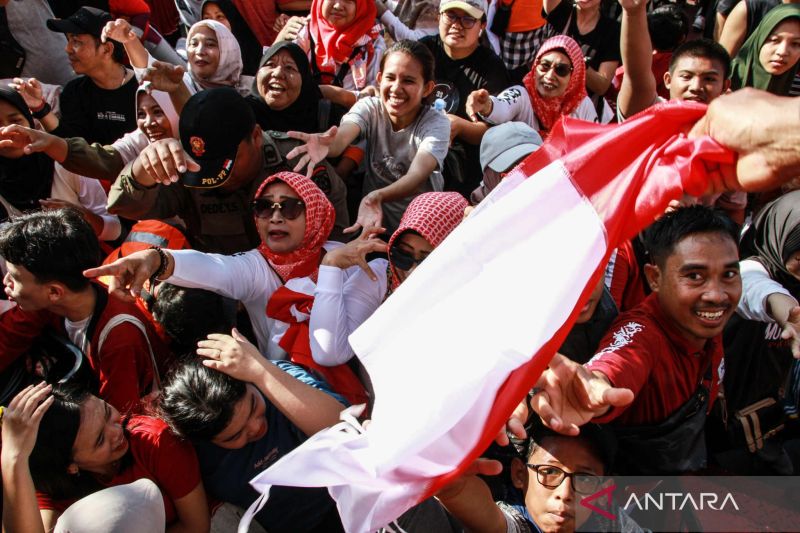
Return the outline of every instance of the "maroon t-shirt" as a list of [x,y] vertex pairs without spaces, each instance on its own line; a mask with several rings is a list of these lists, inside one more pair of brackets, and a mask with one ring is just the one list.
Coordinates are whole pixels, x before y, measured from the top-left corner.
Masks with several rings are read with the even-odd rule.
[[[721,379],[723,356],[721,338],[717,337],[707,341],[703,349],[696,350],[662,311],[656,294],[651,294],[637,307],[620,315],[614,323],[600,345],[600,351],[585,365],[589,370],[603,372],[614,386],[632,389],[635,399],[628,407],[614,408],[605,415],[595,420],[600,423],[616,420],[623,425],[659,424],[689,400],[702,380],[710,390],[710,407],[716,397]],[[712,373],[710,384],[704,379],[710,364]]]

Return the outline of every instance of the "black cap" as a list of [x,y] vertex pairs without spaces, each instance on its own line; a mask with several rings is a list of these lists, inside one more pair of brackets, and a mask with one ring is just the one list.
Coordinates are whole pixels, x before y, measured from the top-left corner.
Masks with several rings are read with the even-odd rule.
[[46,23],[48,28],[52,31],[61,33],[84,34],[89,34],[97,38],[101,38],[101,33],[106,23],[113,20],[112,16],[108,12],[92,7],[82,7],[66,19],[49,19]]
[[234,89],[227,87],[203,90],[192,96],[185,105],[180,115],[179,127],[181,143],[184,149],[202,168],[197,172],[186,171],[182,176],[182,183],[188,187],[209,188],[221,186],[228,178],[234,165],[239,144],[252,132],[256,124],[255,115],[243,96]]

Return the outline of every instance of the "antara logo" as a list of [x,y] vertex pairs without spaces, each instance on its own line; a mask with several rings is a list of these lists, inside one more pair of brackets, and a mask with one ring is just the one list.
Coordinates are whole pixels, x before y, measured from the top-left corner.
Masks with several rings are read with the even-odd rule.
[[642,496],[641,498],[634,493],[631,494],[624,506],[625,511],[635,508],[642,511],[657,510],[682,510],[687,506],[696,511],[700,511],[708,509],[718,511],[725,510],[727,504],[728,510],[733,509],[738,511],[739,507],[731,493],[726,493],[720,503],[720,495],[713,493],[701,493],[694,495],[690,493],[667,492],[654,495],[649,493]]

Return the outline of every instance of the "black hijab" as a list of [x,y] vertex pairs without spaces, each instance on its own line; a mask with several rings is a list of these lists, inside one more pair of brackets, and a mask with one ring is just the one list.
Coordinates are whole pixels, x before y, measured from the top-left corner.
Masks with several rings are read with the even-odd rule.
[[315,133],[320,131],[319,118],[319,102],[322,98],[319,87],[313,79],[307,56],[297,44],[286,41],[274,44],[266,51],[260,61],[259,69],[281,50],[286,50],[292,57],[297,65],[302,81],[301,90],[296,100],[283,110],[272,110],[260,95],[258,88],[258,79],[254,80],[251,94],[248,99],[256,115],[257,122],[264,130],[285,131],[300,131],[308,133]]
[[800,191],[793,191],[783,195],[763,208],[754,221],[751,231],[751,239],[745,239],[743,256],[759,261],[769,273],[771,278],[781,284],[795,297],[800,297],[800,282],[786,269],[785,262],[795,252],[800,249]]
[[[42,153],[35,153],[14,159],[0,156],[0,194],[13,206],[21,211],[28,211],[40,208],[38,200],[50,197],[53,179],[54,165],[53,159]],[[29,127],[34,128],[34,121],[26,103],[16,91],[6,88],[0,87],[0,99],[9,103],[20,111],[26,119]],[[7,215],[4,208],[0,207],[0,220],[6,219]]]
[[212,3],[216,4],[226,17],[230,24],[232,33],[236,38],[240,46],[243,65],[242,75],[254,76],[259,67],[259,62],[262,52],[262,47],[244,18],[238,10],[231,0],[203,0],[201,7],[201,15],[203,9],[207,3]]

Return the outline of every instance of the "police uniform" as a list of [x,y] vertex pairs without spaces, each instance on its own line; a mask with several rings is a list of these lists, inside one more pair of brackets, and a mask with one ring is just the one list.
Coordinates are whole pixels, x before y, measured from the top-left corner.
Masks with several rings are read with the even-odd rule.
[[[269,176],[280,171],[292,170],[298,159],[287,160],[286,155],[302,142],[290,138],[283,132],[267,131],[262,133],[264,161],[262,172],[255,179],[235,190],[229,191],[218,188],[203,189],[174,185],[166,186],[159,184],[149,187],[142,186],[132,177],[132,163],[125,167],[113,185],[109,194],[109,212],[133,219],[163,219],[178,216],[186,223],[188,237],[196,249],[207,252],[230,254],[255,248],[260,242],[250,205],[256,192],[263,181]],[[342,230],[349,225],[345,184],[326,160],[316,166],[312,179],[328,197],[336,210],[336,222],[330,238],[337,241],[343,238]]]

